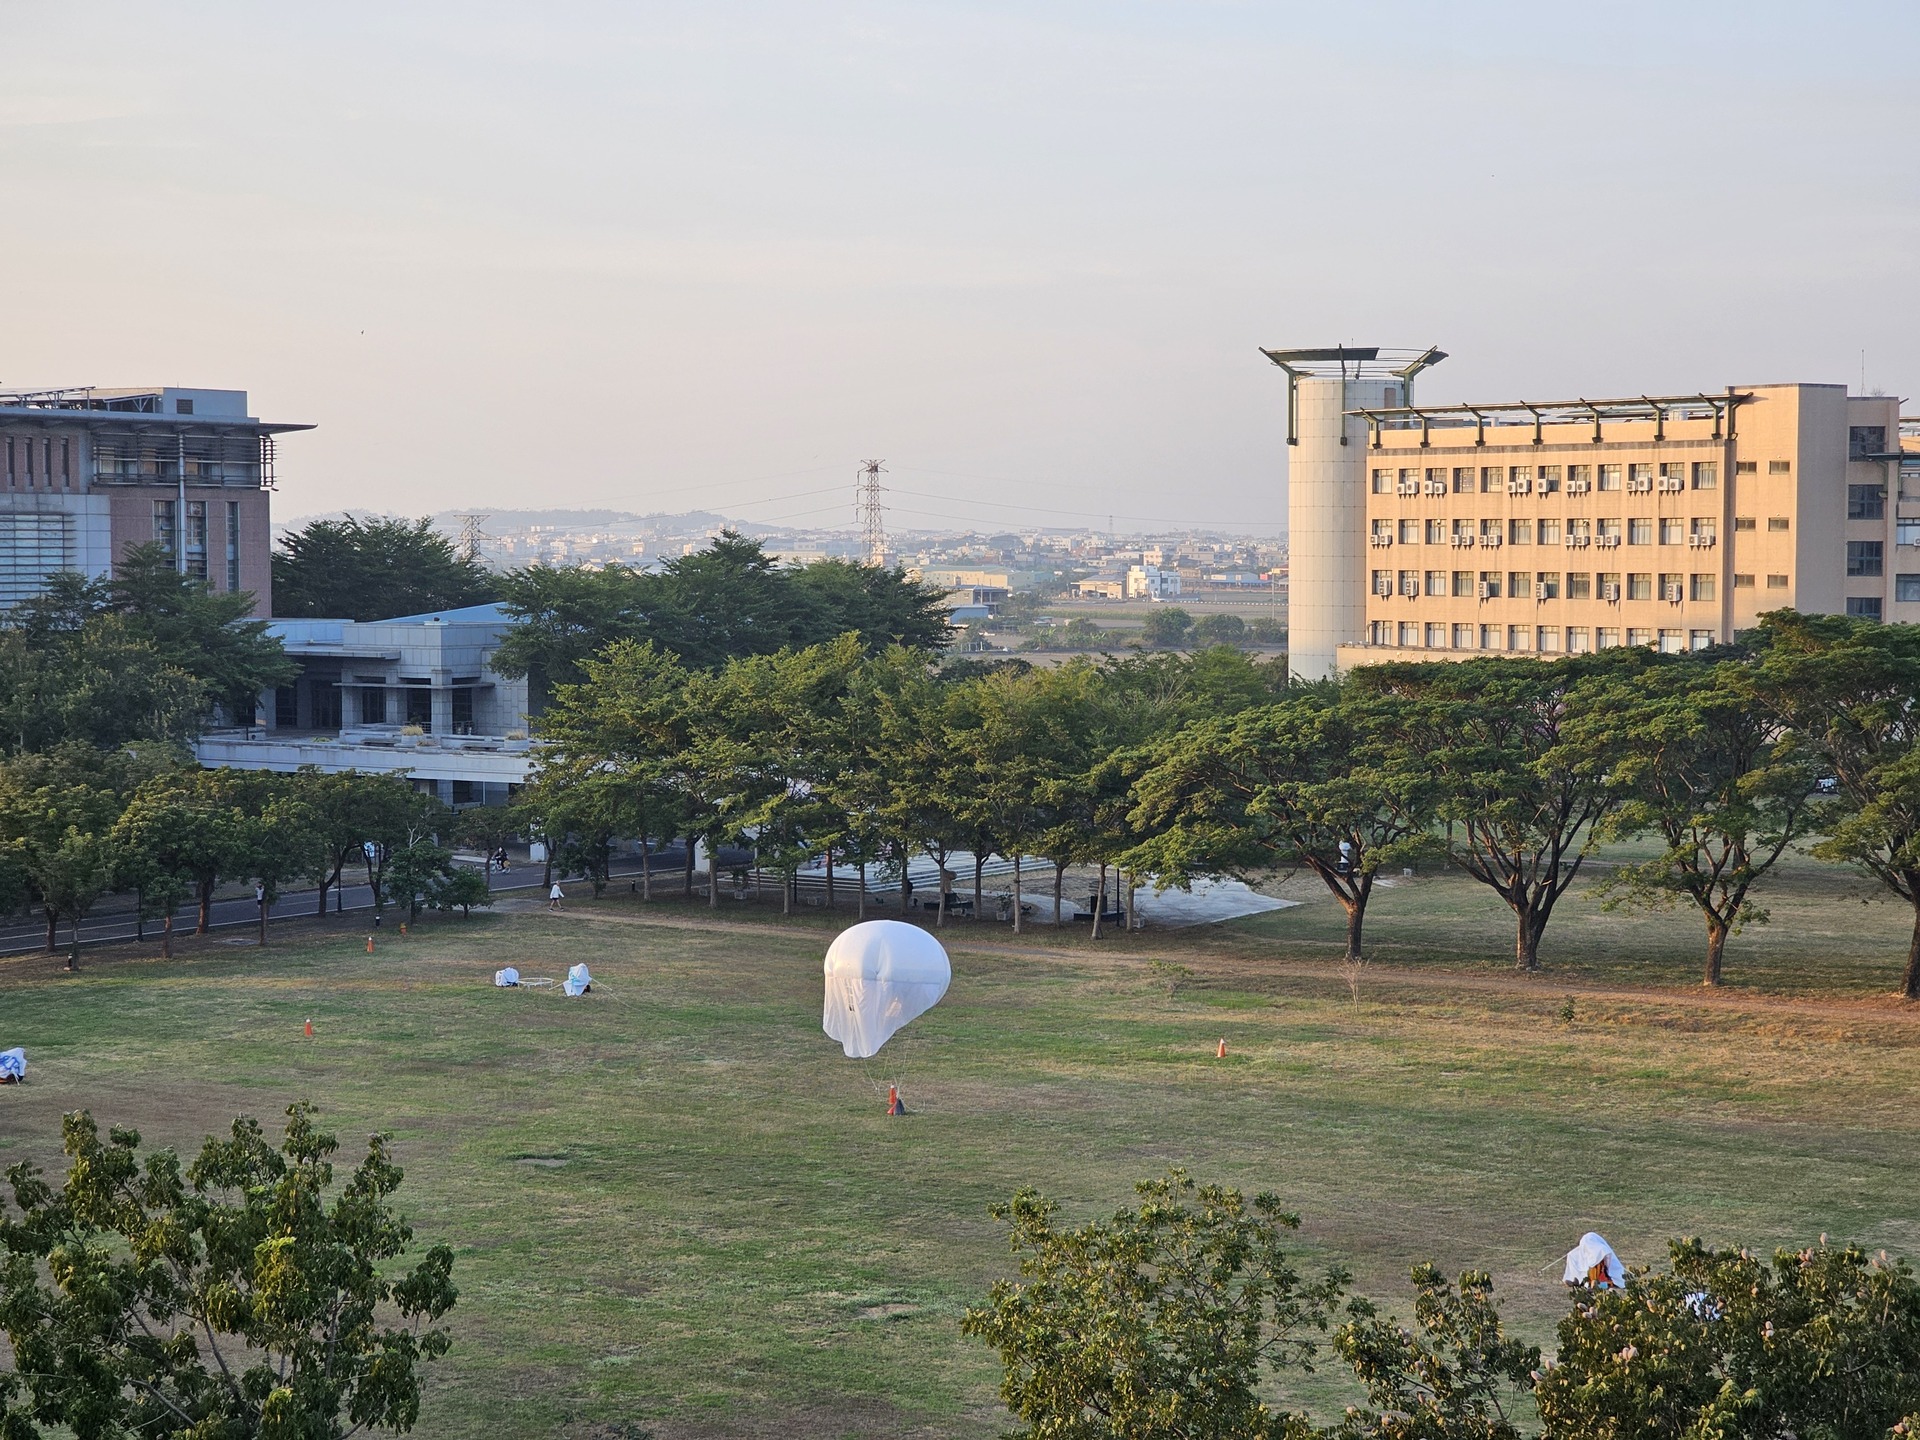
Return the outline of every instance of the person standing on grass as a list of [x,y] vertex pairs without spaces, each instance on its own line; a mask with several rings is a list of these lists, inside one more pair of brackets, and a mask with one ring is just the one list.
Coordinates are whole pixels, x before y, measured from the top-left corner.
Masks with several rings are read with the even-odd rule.
[[551,887],[549,899],[549,912],[559,912],[564,896],[559,882],[556,878]]

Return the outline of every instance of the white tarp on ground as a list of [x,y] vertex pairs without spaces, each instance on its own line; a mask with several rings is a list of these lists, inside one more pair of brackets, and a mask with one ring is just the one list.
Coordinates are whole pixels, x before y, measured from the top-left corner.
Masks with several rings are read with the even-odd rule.
[[496,971],[494,977],[494,984],[498,987],[506,988],[518,985],[520,977],[517,968],[509,966]]
[[946,951],[932,935],[918,927],[890,919],[860,923],[839,934],[830,946],[824,961],[825,985],[823,1028],[828,1037],[840,1042],[847,1057],[864,1058],[874,1055],[896,1031],[932,1007],[946,992],[952,975]]
[[1568,1284],[1585,1284],[1604,1275],[1607,1282],[1616,1287],[1624,1287],[1626,1279],[1625,1269],[1620,1259],[1608,1242],[1596,1232],[1587,1232],[1565,1258],[1563,1281]]
[[567,978],[563,986],[564,993],[569,996],[579,996],[591,986],[592,978],[586,964],[580,963],[570,967]]
[[[1293,907],[1301,903],[1260,894],[1238,880],[1195,878],[1190,893],[1173,888],[1156,894],[1150,887],[1143,887],[1135,896],[1135,911],[1142,920],[1155,925],[1172,928],[1206,924]],[[1051,917],[1050,891],[1047,900],[1047,919]]]
[[24,1080],[26,1069],[26,1061],[24,1048],[17,1047],[0,1052],[0,1077],[10,1077],[15,1080]]

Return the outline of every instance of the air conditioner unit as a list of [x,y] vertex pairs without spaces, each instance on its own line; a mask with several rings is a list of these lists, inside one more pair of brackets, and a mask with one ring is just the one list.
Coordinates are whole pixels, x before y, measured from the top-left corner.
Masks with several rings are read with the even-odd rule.
[[1602,534],[1595,538],[1595,545],[1599,548],[1618,548],[1620,541],[1618,534]]
[[1429,480],[1424,483],[1424,489],[1423,493],[1429,496],[1442,496],[1448,492],[1445,481]]
[[1670,493],[1683,491],[1685,487],[1683,478],[1671,476],[1664,476],[1660,478],[1658,487],[1661,491]]
[[1478,585],[1478,596],[1482,601],[1492,597],[1493,593],[1493,588],[1490,582],[1481,581]]
[[1483,534],[1480,538],[1480,543],[1483,547],[1498,548],[1503,544],[1503,537],[1497,534]]
[[1417,580],[1402,580],[1400,594],[1407,598],[1417,598],[1419,594],[1419,584]]
[[1605,583],[1601,587],[1601,600],[1612,603],[1617,603],[1620,598],[1620,586],[1615,583]]
[[1680,603],[1684,597],[1684,586],[1677,584],[1668,584],[1663,591],[1664,599],[1670,603]]
[[1528,493],[1530,488],[1530,482],[1526,480],[1510,480],[1508,486],[1508,494],[1513,495],[1520,495]]
[[1689,542],[1692,547],[1702,549],[1711,548],[1715,545],[1717,537],[1709,532],[1691,536]]
[[1570,494],[1585,494],[1591,489],[1591,482],[1587,480],[1569,480],[1566,485],[1566,492]]
[[1399,496],[1406,497],[1414,496],[1419,493],[1417,482],[1408,481],[1398,483],[1396,492]]
[[1381,533],[1376,533],[1370,536],[1370,543],[1376,547],[1383,547],[1390,546],[1393,542],[1392,536]]
[[1384,598],[1392,595],[1392,582],[1389,578],[1383,577],[1375,581],[1373,593]]

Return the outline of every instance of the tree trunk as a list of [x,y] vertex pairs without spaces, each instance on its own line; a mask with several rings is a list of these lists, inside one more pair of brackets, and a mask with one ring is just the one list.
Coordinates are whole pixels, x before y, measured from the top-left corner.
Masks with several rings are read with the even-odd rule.
[[144,942],[145,900],[144,893],[136,893],[136,942]]
[[1346,960],[1358,962],[1362,957],[1362,935],[1365,913],[1365,901],[1357,897],[1341,896],[1342,901],[1347,913],[1347,943]]
[[901,868],[900,888],[901,919],[908,919],[908,909],[911,903],[912,886],[908,868],[909,858],[905,850],[901,849],[897,852]]
[[857,903],[857,919],[864,921],[867,895],[867,870],[866,863],[863,859],[858,866],[858,873],[859,889]]
[[1728,933],[1728,927],[1710,916],[1707,921],[1708,938],[1704,985],[1717,988],[1722,982],[1722,970],[1724,946]]
[[1539,971],[1538,948],[1540,936],[1544,928],[1544,922],[1537,917],[1532,906],[1516,906],[1516,969],[1530,974]]
[[316,912],[317,917],[324,918],[326,911],[326,903],[328,896],[328,890],[331,882],[330,877],[323,875],[319,879],[318,892],[318,902]]
[[1022,877],[1021,856],[1017,845],[1013,857],[1013,910],[1012,917],[1014,934],[1022,934],[1022,916],[1021,912],[1022,890]]
[[1125,885],[1124,927],[1126,931],[1131,932],[1136,928],[1135,905],[1135,898],[1137,887],[1137,876],[1130,872],[1121,872]]
[[690,902],[693,895],[695,866],[694,855],[695,839],[690,833],[685,837],[684,898]]
[[973,918],[979,920],[982,910],[982,879],[985,856],[977,851],[973,857],[974,870],[973,881]]
[[550,893],[554,878],[554,846],[549,839],[545,844],[545,855],[542,888]]
[[259,900],[259,946],[264,949],[267,944],[269,903],[264,897]]
[[708,881],[709,897],[709,909],[717,909],[719,887],[718,868],[720,863],[717,843],[709,838]]
[[1053,888],[1053,921],[1057,928],[1063,923],[1062,910],[1062,893],[1066,866],[1064,862],[1055,862],[1054,866],[1055,872]]
[[647,839],[643,833],[640,841],[642,870],[641,877],[641,897],[644,903],[650,901],[650,851]]
[[46,921],[46,938],[45,953],[50,954],[56,953],[58,947],[57,934],[57,912],[50,910],[44,910]]
[[204,881],[199,885],[198,904],[198,913],[196,935],[206,935],[210,928],[210,919],[212,899],[215,886],[214,881]]
[[1102,918],[1105,905],[1107,862],[1102,860],[1099,866],[1099,888],[1094,900],[1091,938],[1100,939],[1102,934]]
[[70,972],[77,971],[79,967],[80,937],[80,916],[76,913],[71,919],[71,944],[65,969]]
[[797,873],[782,876],[782,917],[789,917],[792,912],[792,901]]
[[830,845],[825,851],[826,869],[825,881],[826,885],[826,905],[830,912],[834,910],[836,898],[834,874],[834,851]]
[[169,908],[165,915],[163,926],[162,943],[162,958],[172,958],[173,951],[172,946],[175,916],[172,908]]
[[1920,897],[1914,900],[1915,924],[1907,962],[1902,982],[1901,993],[1904,998],[1911,1000],[1920,999]]

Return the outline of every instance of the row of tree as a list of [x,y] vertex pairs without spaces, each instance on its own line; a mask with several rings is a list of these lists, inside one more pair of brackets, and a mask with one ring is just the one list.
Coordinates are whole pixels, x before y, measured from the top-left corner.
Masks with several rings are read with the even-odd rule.
[[1515,965],[1533,971],[1555,907],[1602,842],[1652,836],[1656,855],[1615,866],[1604,882],[1620,903],[1693,905],[1706,931],[1706,982],[1719,984],[1728,937],[1766,917],[1754,891],[1795,847],[1864,870],[1916,911],[1903,993],[1920,995],[1920,631],[1781,611],[1734,647],[1678,656],[1629,647],[1551,661],[1504,659],[1370,666],[1336,682],[1287,685],[1281,670],[1229,648],[944,675],[903,647],[874,654],[855,636],[697,670],[650,642],[620,641],[578,662],[583,681],[559,689],[541,727],[546,746],[529,804],[574,867],[603,879],[615,837],[686,835],[718,848],[750,838],[763,864],[790,877],[812,862],[882,866],[903,888],[908,861],[970,852],[978,869],[990,854],[1013,860],[1017,929],[1026,856],[1047,862],[1058,919],[1064,873],[1081,864],[1165,884],[1302,867],[1316,875],[1348,913],[1348,954],[1358,958],[1375,878],[1385,866],[1449,864],[1496,892],[1515,917]]
[[[993,1211],[1007,1226],[1020,1271],[967,1311],[961,1328],[1000,1354],[1003,1399],[1016,1419],[1015,1440],[1516,1440],[1528,1433],[1550,1440],[1775,1440],[1907,1440],[1920,1430],[1920,1283],[1906,1262],[1825,1243],[1771,1257],[1675,1240],[1666,1272],[1631,1272],[1623,1285],[1574,1285],[1551,1360],[1506,1332],[1485,1272],[1463,1274],[1457,1289],[1431,1264],[1415,1268],[1412,1324],[1383,1315],[1365,1298],[1347,1298],[1349,1275],[1339,1267],[1305,1274],[1289,1250],[1298,1221],[1273,1197],[1200,1184],[1179,1171],[1138,1186],[1139,1204],[1075,1228],[1059,1224],[1057,1204],[1029,1189]],[[1269,1403],[1271,1381],[1313,1368],[1329,1350],[1366,1393],[1330,1427]]]
[[321,915],[349,867],[363,867],[379,908],[390,902],[405,905],[411,919],[423,908],[466,909],[490,899],[485,875],[457,866],[443,840],[456,838],[460,820],[402,778],[372,775],[201,770],[154,746],[108,750],[70,741],[46,752],[17,755],[0,765],[0,901],[8,912],[36,908],[45,919],[48,952],[55,950],[62,921],[70,927],[69,968],[77,967],[81,926],[110,892],[132,894],[141,920],[159,920],[164,954],[170,954],[176,912],[190,903],[197,908],[197,933],[206,933],[216,892],[223,883],[253,884],[260,903],[261,943],[265,943],[267,912],[289,882],[313,882]]

